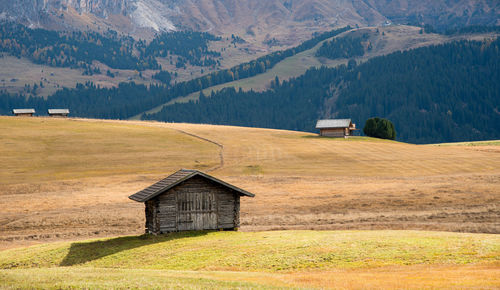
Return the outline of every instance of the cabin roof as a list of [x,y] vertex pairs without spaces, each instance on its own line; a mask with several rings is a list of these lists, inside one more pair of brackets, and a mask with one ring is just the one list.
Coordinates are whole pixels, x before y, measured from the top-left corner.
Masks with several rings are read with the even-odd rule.
[[316,129],[335,128],[346,128],[350,127],[351,121],[351,119],[326,119],[324,120],[318,120],[316,125]]
[[181,169],[173,174],[146,188],[128,197],[131,199],[138,202],[145,202],[167,191],[181,183],[187,180],[196,176],[201,176],[233,190],[244,196],[254,197],[254,194],[251,193],[232,185],[200,171],[196,170]]
[[69,109],[48,109],[48,113],[51,114],[69,114]]
[[13,109],[13,114],[31,114],[29,113],[33,114],[35,113],[35,109]]

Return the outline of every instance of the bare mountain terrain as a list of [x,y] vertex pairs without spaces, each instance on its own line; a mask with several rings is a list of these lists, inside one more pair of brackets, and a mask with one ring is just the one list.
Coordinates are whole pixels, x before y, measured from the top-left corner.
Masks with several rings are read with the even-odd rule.
[[469,25],[495,25],[500,23],[500,2],[493,0],[461,0],[439,1],[428,0],[418,1],[396,0],[278,0],[263,1],[257,0],[188,0],[184,1],[168,0],[29,0],[11,1],[1,0],[0,5],[0,18],[8,19],[32,26],[53,29],[92,29],[99,30],[110,28],[144,38],[158,31],[185,30],[207,31],[218,35],[237,34],[251,42],[260,43],[270,41],[277,45],[294,45],[307,38],[314,32],[328,30],[332,27],[347,25],[372,26],[380,25],[386,21],[405,24],[430,24],[439,28]]

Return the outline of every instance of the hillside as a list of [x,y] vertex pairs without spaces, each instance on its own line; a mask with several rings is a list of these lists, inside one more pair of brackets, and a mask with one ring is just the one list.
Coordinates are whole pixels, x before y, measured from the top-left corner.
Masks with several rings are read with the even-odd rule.
[[[500,42],[497,38],[480,41],[459,41],[407,50],[373,58],[358,65],[353,61],[348,65],[341,65],[335,68],[312,68],[299,77],[284,81],[273,81],[270,88],[261,92],[236,90],[231,88],[216,92],[195,102],[165,106],[160,110],[143,116],[143,118],[164,121],[236,125],[299,130],[313,132],[316,120],[323,118],[351,118],[362,127],[368,118],[375,116],[391,119],[395,124],[398,140],[416,143],[428,143],[496,139],[500,131],[498,84],[499,73],[498,66],[500,55],[498,51]],[[359,33],[367,41],[371,40],[369,35]]]
[[354,25],[364,26],[379,25],[387,21],[402,24],[430,24],[438,28],[472,25],[498,25],[500,9],[497,2],[493,0],[455,0],[444,3],[430,0],[411,2],[400,0],[395,1],[381,0],[360,1],[348,0],[339,1],[333,0],[300,0],[296,1],[282,0],[263,1],[255,0],[220,1],[216,0],[190,1],[140,0],[125,1],[117,0],[106,1],[90,0],[81,1],[59,0],[38,1],[37,0],[7,1],[0,5],[0,13],[3,17],[29,25],[62,30],[74,29],[79,30],[91,29],[104,31],[109,28],[141,37],[151,36],[154,32],[180,30],[211,31],[219,35],[237,34],[247,39],[256,46],[262,46],[263,42],[275,39],[280,44],[295,45],[309,37],[312,32],[323,31],[335,26]]
[[[481,41],[487,38],[493,38],[498,37],[499,32],[483,33],[476,33],[453,35],[448,35],[432,33],[420,34],[421,28],[413,26],[400,25],[396,26],[372,27],[355,29],[327,39],[320,42],[312,48],[286,58],[278,63],[272,68],[263,73],[247,78],[209,87],[201,91],[208,97],[212,92],[217,92],[225,88],[234,88],[238,90],[248,91],[252,90],[260,92],[269,89],[271,83],[277,76],[280,81],[284,81],[301,76],[309,69],[314,67],[319,68],[323,66],[333,68],[347,63],[349,59],[353,59],[358,63],[362,63],[372,58],[389,54],[397,51],[401,51],[462,40],[476,40]],[[365,40],[372,45],[372,49],[359,56],[353,56],[348,58],[340,57],[333,59],[322,57],[316,55],[319,48],[326,42],[336,39],[341,39],[353,37],[359,37],[364,35],[369,37]],[[172,105],[172,104],[198,100],[200,92],[194,93],[171,100],[165,104],[155,107],[143,113],[148,114],[158,113],[163,107]],[[139,114],[130,118],[136,120],[140,119],[144,114]]]
[[[14,107],[35,107],[41,115],[50,107],[69,107],[74,116],[101,118],[141,118],[161,120],[213,123],[312,131],[317,118],[351,117],[360,125],[368,118],[377,115],[394,120],[399,133],[398,140],[420,143],[497,139],[495,87],[497,54],[494,49],[498,42],[490,40],[498,36],[497,29],[491,27],[489,33],[474,30],[447,35],[422,33],[422,29],[406,26],[389,26],[385,27],[357,29],[343,33],[348,27],[321,34],[295,48],[273,53],[226,70],[213,71],[203,77],[185,82],[177,82],[173,75],[163,70],[166,80],[147,86],[149,78],[154,77],[155,70],[114,72],[115,76],[102,75],[86,78],[86,84],[80,84],[74,89],[63,89],[46,98],[33,97],[27,98],[30,94],[60,89],[57,77],[62,76],[67,84],[76,76],[67,69],[60,74],[54,67],[32,66],[27,70],[15,65],[16,59],[4,56],[12,71],[23,72],[22,77],[5,82],[9,74],[3,75],[3,88],[20,90],[23,95],[13,95],[0,91],[0,113],[9,114]],[[317,51],[336,36],[339,47],[348,39],[361,40],[366,47],[363,53],[354,57],[331,58],[319,55]],[[134,42],[147,56],[162,55],[161,40],[186,36],[191,33],[182,33],[170,36],[159,36],[144,48],[142,42]],[[213,99],[204,100],[203,104],[171,105],[196,99],[201,88],[207,96],[213,91],[218,92]],[[193,34],[203,40],[191,42],[186,40],[184,45],[195,45],[189,50],[197,51],[196,46],[205,47],[211,53],[206,42],[214,37],[207,34]],[[376,101],[371,101],[362,94],[387,81],[383,88],[373,92]],[[217,91],[227,87],[233,87],[262,92],[223,92]],[[442,57],[447,49],[465,56],[457,61],[452,56]],[[62,42],[87,41],[92,34],[73,40],[62,38]],[[330,67],[326,74],[324,69],[306,71],[311,67],[323,66]],[[464,39],[482,41],[464,45],[457,41]],[[40,77],[40,83],[28,84],[33,76]],[[466,106],[450,104],[448,99],[458,100]],[[114,86],[126,77],[134,81]],[[441,63],[442,67],[428,66],[423,63]],[[199,62],[200,57],[191,57],[185,61]],[[443,43],[447,44],[427,49],[423,47]],[[112,36],[105,41],[116,43],[116,37]],[[349,58],[351,62],[347,71],[343,68]],[[287,116],[291,114],[295,115],[292,125]],[[391,71],[385,68],[385,63],[393,65]],[[445,75],[456,75],[448,81]],[[133,57],[124,52],[124,59]],[[305,84],[314,84],[310,91]],[[378,71],[371,75],[365,75],[369,71]],[[222,107],[226,108],[221,114],[217,111]],[[469,46],[477,52],[469,53]],[[353,68],[353,60],[360,65]],[[443,94],[440,87],[448,87]],[[263,110],[249,110],[250,106]],[[401,67],[407,70],[399,74]],[[438,87],[433,81],[441,81]],[[388,107],[388,101],[396,105]],[[276,77],[281,81],[277,87]],[[396,51],[404,50],[401,56]],[[427,89],[416,91],[416,87]],[[402,103],[411,105],[403,108]],[[286,102],[287,97],[294,102]],[[278,106],[279,110],[269,109]]]
[[[116,47],[116,43],[101,41],[106,44],[98,51],[90,49],[84,60],[68,48],[78,49],[81,53],[89,48],[88,43],[65,43],[62,51],[59,43],[50,38],[55,47],[33,44],[39,50],[34,57],[30,51],[21,45],[17,53],[5,48],[5,39],[0,39],[0,64],[6,69],[13,61],[15,66],[29,71],[33,69],[27,61],[50,66],[38,68],[40,72],[53,68],[53,75],[37,77],[24,81],[24,74],[18,70],[1,69],[2,79],[1,89],[13,93],[23,92],[27,94],[32,91],[24,88],[42,82],[44,87],[36,95],[45,97],[62,88],[74,88],[77,83],[84,83],[89,80],[104,87],[117,86],[119,82],[132,81],[139,83],[158,83],[152,76],[160,66],[173,75],[173,80],[179,82],[189,80],[219,69],[226,69],[270,53],[295,46],[317,34],[348,25],[354,27],[381,26],[386,23],[418,25],[430,24],[442,32],[451,28],[473,25],[498,25],[499,5],[490,0],[454,0],[446,5],[433,1],[424,1],[409,4],[404,1],[360,1],[306,0],[292,1],[276,0],[263,2],[254,0],[225,2],[214,0],[172,2],[161,0],[104,1],[90,0],[83,1],[24,0],[0,2],[0,19],[3,28],[8,26],[5,21],[23,24],[32,29],[42,28],[52,33],[89,33],[94,40],[111,32],[119,36],[149,43],[165,32],[172,34],[190,31],[211,33],[222,40],[209,43],[209,50],[221,54],[221,58],[208,54],[195,60],[186,60],[197,51],[185,49],[185,55],[171,54],[167,57],[155,55],[144,55],[140,48],[121,46]],[[61,64],[71,64],[71,78],[64,77],[66,71]],[[10,58],[4,62],[1,58],[3,54],[23,58],[18,62]],[[162,48],[167,51],[176,43],[160,41]],[[47,63],[41,63],[40,53]],[[260,83],[260,87],[267,85],[268,81]],[[85,76],[96,73],[93,78]],[[16,44],[26,44],[24,40]],[[120,42],[130,44],[128,40]],[[41,35],[43,30],[36,30]]]
[[446,288],[463,287],[494,288],[499,285],[498,252],[500,248],[500,239],[497,235],[432,232],[398,231],[277,231],[249,233],[225,232],[205,232],[172,234],[168,236],[129,236],[110,239],[57,243],[0,252],[0,281],[4,287],[57,289],[78,288],[162,288],[204,289],[239,288],[252,289],[339,288]]
[[242,201],[241,208],[242,231],[289,229],[408,229],[495,233],[500,231],[498,223],[499,152],[498,144],[423,146],[367,138],[339,139],[320,138],[313,134],[300,132],[239,127],[142,122],[0,117],[0,197],[0,233],[0,249],[49,241],[70,240],[143,233],[144,205],[128,200],[128,196],[181,168],[194,168],[202,170],[256,194],[255,198]]

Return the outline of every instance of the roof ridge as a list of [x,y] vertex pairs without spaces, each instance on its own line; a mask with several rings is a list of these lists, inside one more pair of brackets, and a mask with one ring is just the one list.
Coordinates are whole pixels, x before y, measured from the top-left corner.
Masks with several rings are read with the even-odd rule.
[[144,202],[149,200],[167,191],[181,183],[193,177],[198,175],[230,188],[243,195],[249,196],[253,197],[254,195],[244,190],[232,185],[225,182],[214,177],[195,169],[181,169],[144,189],[128,197],[135,201]]

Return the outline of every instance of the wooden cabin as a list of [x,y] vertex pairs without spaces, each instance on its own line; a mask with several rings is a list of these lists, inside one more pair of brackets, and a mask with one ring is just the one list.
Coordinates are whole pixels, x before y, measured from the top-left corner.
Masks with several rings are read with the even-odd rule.
[[49,116],[52,117],[63,117],[63,118],[68,116],[69,114],[69,109],[49,109],[48,112]]
[[315,128],[320,130],[320,136],[333,137],[345,137],[352,136],[353,132],[357,130],[356,125],[352,123],[351,119],[329,119],[325,120],[318,120]]
[[15,116],[27,116],[32,117],[35,113],[35,109],[13,109],[13,111],[12,111]]
[[132,200],[145,203],[146,225],[146,233],[158,234],[182,231],[205,230],[236,230],[239,226],[240,196],[254,197],[253,194],[222,181],[205,173],[195,170],[182,169],[151,186],[130,196]]

